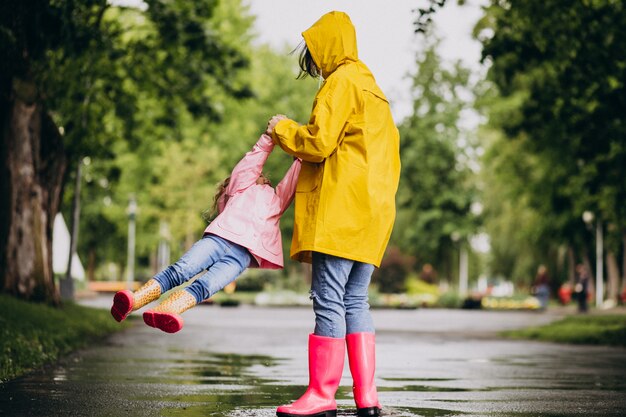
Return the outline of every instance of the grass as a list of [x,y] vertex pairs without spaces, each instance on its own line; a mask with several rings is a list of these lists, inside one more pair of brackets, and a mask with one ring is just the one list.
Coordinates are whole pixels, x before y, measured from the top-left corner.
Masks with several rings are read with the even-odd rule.
[[599,315],[587,315],[571,316],[547,325],[519,330],[514,330],[502,332],[503,336],[519,339],[526,339],[564,343],[599,345],[626,346],[626,314],[621,314]]
[[112,319],[108,311],[80,306],[72,303],[65,303],[60,309],[45,305],[25,302],[5,295],[0,295],[0,382],[12,379],[45,364],[54,362],[60,357],[99,339],[115,331],[127,327],[128,323],[118,323]]

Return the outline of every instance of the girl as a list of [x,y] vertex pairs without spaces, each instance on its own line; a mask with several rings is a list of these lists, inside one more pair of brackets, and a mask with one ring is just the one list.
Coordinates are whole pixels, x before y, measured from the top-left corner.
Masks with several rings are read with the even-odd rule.
[[353,392],[359,416],[378,416],[380,411],[374,379],[375,365],[375,345],[374,328],[368,305],[368,287],[374,267],[379,265],[390,236],[395,217],[395,197],[400,173],[399,136],[386,98],[368,68],[358,59],[355,30],[348,16],[340,12],[329,12],[302,34],[305,43],[300,56],[301,75],[322,76],[324,81],[315,99],[308,124],[301,125],[281,115],[274,116],[269,122],[267,131],[284,151],[303,160],[302,173],[298,181],[295,200],[295,224],[291,252],[292,259],[312,263],[313,276],[311,293],[315,315],[315,331],[309,337],[309,386],[303,396],[292,404],[277,408],[278,417],[328,417],[336,415],[335,394],[342,374],[346,345],[353,382]]
[[187,281],[202,271],[207,271],[186,288],[177,290],[166,300],[153,309],[144,312],[143,319],[146,324],[169,333],[178,332],[183,326],[181,313],[210,297],[235,279],[249,266],[270,269],[279,269],[283,267],[282,241],[279,226],[279,219],[292,201],[301,165],[300,160],[295,160],[283,179],[274,190],[269,181],[262,173],[262,168],[274,146],[270,137],[264,133],[254,146],[235,167],[215,197],[214,202],[219,214],[205,229],[203,238],[194,244],[182,258],[151,279],[135,292],[124,290],[115,294],[111,313],[116,321],[122,321],[132,312],[159,298],[161,294]]

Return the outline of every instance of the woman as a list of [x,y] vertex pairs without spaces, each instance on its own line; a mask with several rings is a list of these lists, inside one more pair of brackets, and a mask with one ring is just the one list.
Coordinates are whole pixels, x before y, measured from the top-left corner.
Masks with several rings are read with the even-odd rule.
[[269,121],[267,131],[284,151],[303,160],[295,198],[295,223],[291,251],[291,259],[312,263],[312,285],[311,294],[315,316],[315,331],[309,337],[309,387],[302,397],[290,405],[278,407],[278,417],[305,416],[334,416],[336,412],[335,394],[342,374],[346,343],[351,371],[354,381],[353,390],[359,416],[378,416],[380,411],[374,379],[375,365],[375,343],[374,328],[368,305],[368,287],[374,267],[379,266],[391,233],[395,217],[395,197],[400,173],[399,134],[392,117],[388,101],[368,68],[358,58],[355,29],[347,15],[341,12],[329,12],[302,34],[305,42],[300,55],[301,75],[323,76],[324,82],[315,98],[309,122],[303,126],[279,114]]

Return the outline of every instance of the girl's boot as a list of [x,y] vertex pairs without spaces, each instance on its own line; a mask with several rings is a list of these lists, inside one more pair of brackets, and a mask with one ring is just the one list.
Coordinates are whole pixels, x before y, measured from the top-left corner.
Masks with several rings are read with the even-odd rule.
[[343,338],[335,338],[319,336],[312,334],[309,337],[309,386],[305,393],[292,404],[278,407],[277,412],[277,417],[335,417],[337,412],[335,394],[339,385],[343,370],[345,353],[345,342]]
[[111,309],[111,313],[115,320],[119,322],[123,321],[131,312],[140,308],[152,301],[160,297],[161,293],[161,287],[158,281],[151,279],[133,293],[134,292],[127,290],[120,291],[115,294],[113,301],[113,305]]
[[372,333],[354,333],[346,336],[349,364],[354,383],[353,384],[353,392],[355,401],[357,408],[357,416],[361,417],[372,416],[379,416],[381,407],[378,401],[377,392],[374,379],[375,367],[375,335]]
[[144,322],[148,325],[159,329],[168,333],[175,333],[182,329],[184,323],[180,314],[190,308],[197,304],[196,298],[192,294],[185,290],[176,290],[169,298],[153,309],[145,311],[143,315]]

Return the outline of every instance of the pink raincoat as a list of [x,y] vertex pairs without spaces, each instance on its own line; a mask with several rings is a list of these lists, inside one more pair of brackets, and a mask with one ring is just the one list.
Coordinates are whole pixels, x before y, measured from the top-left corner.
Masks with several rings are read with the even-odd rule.
[[271,138],[264,133],[253,147],[233,169],[228,186],[218,202],[219,215],[205,229],[204,234],[214,234],[248,249],[254,258],[258,267],[268,269],[279,269],[283,267],[282,239],[279,227],[279,221],[282,214],[289,206],[293,199],[301,165],[300,159],[295,161],[275,189],[266,184],[256,184],[265,163],[274,146]]

